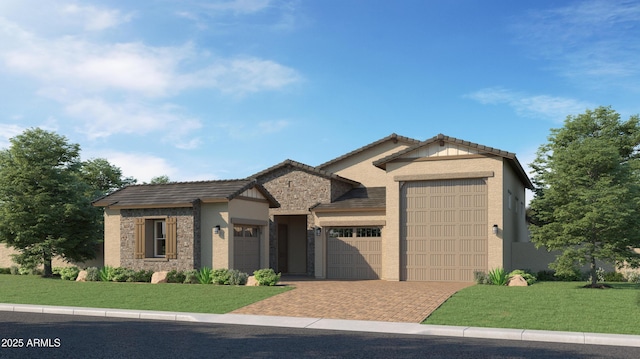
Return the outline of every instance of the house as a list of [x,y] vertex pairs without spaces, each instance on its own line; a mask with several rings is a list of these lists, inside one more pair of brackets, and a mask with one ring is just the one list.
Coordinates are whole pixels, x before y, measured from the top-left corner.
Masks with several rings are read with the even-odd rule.
[[96,201],[95,205],[105,207],[105,237],[104,256],[106,265],[157,270],[188,269],[204,267],[239,269],[249,273],[258,268],[270,267],[281,273],[332,279],[373,279],[417,281],[473,281],[475,271],[487,271],[498,267],[507,268],[545,269],[551,259],[535,249],[529,241],[525,217],[525,189],[533,187],[515,154],[440,134],[424,141],[392,134],[386,137],[315,167],[291,160],[286,160],[242,180],[193,182],[128,186]]
[[104,207],[105,232],[104,245],[104,265],[157,271],[174,269],[185,270],[204,267],[235,268],[249,273],[268,266],[268,209],[278,207],[278,202],[260,185],[252,180],[226,180],[222,181],[211,181],[134,185],[122,188],[95,201],[93,205]]

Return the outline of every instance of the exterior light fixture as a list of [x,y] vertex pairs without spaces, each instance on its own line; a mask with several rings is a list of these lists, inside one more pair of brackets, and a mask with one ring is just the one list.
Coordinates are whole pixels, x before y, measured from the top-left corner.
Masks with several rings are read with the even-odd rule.
[[498,225],[496,224],[494,224],[492,228],[492,231],[494,235],[497,235],[499,230]]
[[221,229],[220,225],[216,225],[214,228],[214,234],[218,234],[220,233],[220,229]]
[[315,232],[316,230],[316,236],[320,236],[322,232],[322,231],[321,227],[316,227]]

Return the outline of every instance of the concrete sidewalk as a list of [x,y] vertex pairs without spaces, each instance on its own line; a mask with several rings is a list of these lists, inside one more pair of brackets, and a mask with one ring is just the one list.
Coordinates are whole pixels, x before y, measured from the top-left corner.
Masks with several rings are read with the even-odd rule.
[[115,309],[47,306],[39,305],[13,304],[0,304],[0,311],[39,313],[135,319],[150,320],[159,320],[206,323],[280,327],[308,329],[386,333],[432,336],[443,336],[544,342],[640,347],[640,336],[630,335],[548,331],[516,329],[482,328],[457,326],[426,325],[410,323],[314,318],[233,314],[219,314],[185,313]]

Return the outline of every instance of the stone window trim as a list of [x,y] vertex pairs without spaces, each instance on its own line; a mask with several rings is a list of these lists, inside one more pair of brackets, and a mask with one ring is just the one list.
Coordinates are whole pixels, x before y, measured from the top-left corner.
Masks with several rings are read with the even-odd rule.
[[[134,259],[145,259],[145,261],[152,259],[164,260],[177,259],[177,218],[166,216],[151,216],[147,217],[139,217],[135,219],[135,234]],[[155,248],[155,227],[155,223],[160,220],[164,220],[166,225],[165,244],[165,252],[164,257],[158,257]]]

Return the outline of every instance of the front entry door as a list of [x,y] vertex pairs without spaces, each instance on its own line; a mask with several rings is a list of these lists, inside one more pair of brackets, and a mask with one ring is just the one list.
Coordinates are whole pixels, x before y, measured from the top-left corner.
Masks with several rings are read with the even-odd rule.
[[278,272],[283,273],[288,273],[288,226],[285,224],[278,224]]

